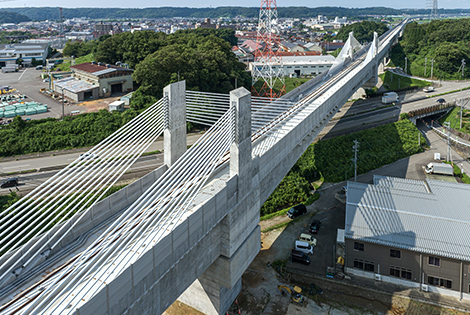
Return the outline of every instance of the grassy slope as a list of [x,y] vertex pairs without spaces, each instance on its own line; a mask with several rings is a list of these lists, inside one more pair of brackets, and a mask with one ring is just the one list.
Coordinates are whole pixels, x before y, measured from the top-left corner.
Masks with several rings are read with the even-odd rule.
[[430,86],[431,84],[430,82],[411,78],[397,75],[388,71],[378,76],[384,81],[384,87],[390,90],[395,90],[407,88],[412,87],[421,88],[426,86]]

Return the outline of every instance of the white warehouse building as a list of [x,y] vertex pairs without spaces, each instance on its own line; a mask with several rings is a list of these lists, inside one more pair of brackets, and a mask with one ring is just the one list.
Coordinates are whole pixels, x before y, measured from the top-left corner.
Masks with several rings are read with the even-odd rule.
[[44,63],[47,57],[49,44],[25,44],[10,44],[0,45],[0,67],[3,67],[9,64],[15,64],[17,59],[20,58],[24,61],[22,64],[26,66],[30,66],[33,58]]
[[[322,73],[328,70],[332,65],[335,59],[332,55],[310,56],[282,56],[282,62],[285,76],[314,76]],[[254,62],[249,65],[250,72],[255,67],[261,67],[261,63],[258,62]],[[281,66],[280,63],[273,63],[273,69],[276,70]]]

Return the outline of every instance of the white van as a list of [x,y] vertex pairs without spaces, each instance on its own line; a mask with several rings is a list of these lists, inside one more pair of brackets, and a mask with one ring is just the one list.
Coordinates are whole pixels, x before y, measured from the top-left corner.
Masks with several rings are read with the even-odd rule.
[[306,242],[312,246],[315,247],[317,243],[317,240],[313,237],[310,235],[305,233],[301,233],[298,240]]
[[298,250],[303,252],[307,254],[313,254],[313,247],[308,243],[304,241],[296,240],[295,243],[295,250]]

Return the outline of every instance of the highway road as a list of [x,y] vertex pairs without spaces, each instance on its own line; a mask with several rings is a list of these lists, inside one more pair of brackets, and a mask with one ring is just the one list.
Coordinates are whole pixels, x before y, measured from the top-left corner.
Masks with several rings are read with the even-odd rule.
[[[400,114],[413,110],[430,106],[435,105],[437,99],[442,98],[451,101],[465,97],[470,97],[470,90],[466,90],[437,97],[433,97],[422,99],[424,97],[431,94],[420,91],[414,93],[400,94],[400,100],[406,103],[398,103],[394,106],[386,107],[380,102],[380,98],[375,98],[362,101],[358,101],[351,104],[347,104],[338,112],[321,132],[318,138],[329,138],[354,132],[370,128],[376,125],[396,121],[398,120]],[[440,89],[434,94],[447,92],[469,86],[470,83],[467,82],[463,83],[452,83],[445,89]]]
[[[21,160],[16,160],[0,163],[0,174],[17,172],[36,169],[40,171],[34,173],[30,173],[14,176],[19,177],[21,185],[17,187],[21,194],[25,194],[41,184],[54,175],[62,168],[76,160],[81,152],[74,152],[74,153],[51,156]],[[163,153],[141,156],[126,173],[121,180],[128,180],[141,177],[156,168],[163,164]],[[160,139],[153,143],[145,152],[152,152],[158,150],[163,152],[163,140]],[[193,145],[202,134],[190,134],[187,139],[187,145]],[[0,175],[0,182],[14,175]],[[11,189],[0,189],[0,195],[9,193]],[[55,170],[46,170],[52,168]],[[43,171],[40,169],[46,169]]]

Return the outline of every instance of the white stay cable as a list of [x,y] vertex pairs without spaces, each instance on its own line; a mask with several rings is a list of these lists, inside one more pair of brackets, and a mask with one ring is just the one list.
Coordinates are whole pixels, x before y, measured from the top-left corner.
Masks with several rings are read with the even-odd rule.
[[[202,145],[204,140],[211,136],[213,137],[214,132],[207,132],[204,136],[199,139],[174,165],[168,170],[162,178],[158,181],[125,212],[122,217],[114,222],[102,235],[110,235],[114,229],[118,229],[119,233],[114,237],[121,237],[118,235],[122,235],[123,228],[122,223],[128,221],[127,225],[134,225],[133,221],[137,217],[143,216],[142,210],[155,200],[161,198],[160,196],[154,197],[157,190],[171,191],[176,186],[168,187],[169,179],[172,179],[172,185],[180,185],[180,176],[174,176],[186,170],[195,168],[187,166],[186,159],[189,163],[193,163],[189,159],[192,152],[202,151],[206,152],[212,152]],[[105,239],[100,238],[83,253],[77,261],[81,263],[85,261],[93,255],[95,255],[93,251],[94,245],[104,242],[113,241],[116,239],[105,237]],[[29,309],[30,311],[33,307],[36,311],[42,309],[49,298],[45,297],[46,298],[36,299]],[[53,296],[56,296],[67,284],[63,282],[58,285],[56,280],[54,291],[49,293]],[[78,266],[72,266],[63,271],[63,275],[68,274],[71,270],[80,267]],[[47,292],[43,292],[41,295],[45,294]],[[148,208],[146,211],[150,211]]]
[[[146,148],[149,144],[150,145],[153,141],[147,142],[149,141],[145,142],[142,142],[145,144],[137,145],[137,147],[142,152],[140,152],[132,159],[125,158],[117,159],[113,159],[115,160],[111,163],[107,163],[110,164],[104,169],[106,169],[110,168],[112,164],[117,164],[117,167],[121,167],[117,170],[117,173],[116,170],[110,170],[110,174],[112,174],[116,175],[120,177],[120,176],[123,172],[122,170],[126,171],[130,166],[129,164],[127,165],[123,163],[124,161],[131,162],[133,163],[140,155]],[[118,177],[113,180],[112,176],[111,178],[109,178],[107,183],[103,183],[103,179],[99,185],[103,184],[100,188],[107,186],[109,190],[110,185],[108,185],[111,180],[113,183],[117,181]],[[157,128],[161,130],[156,131],[152,131],[152,136],[153,140],[156,138],[155,133],[158,138],[158,134],[162,132],[162,128]],[[25,235],[19,242],[24,241],[24,238],[32,236],[29,234]],[[40,232],[35,234],[37,234],[42,233],[47,226],[46,224],[46,226],[42,228]],[[106,193],[107,188],[106,190],[102,192],[100,197]],[[28,264],[34,257],[34,256],[29,259]],[[5,265],[11,261],[7,261],[2,265]],[[160,120],[160,125],[162,125],[162,119],[158,119]],[[114,161],[119,161],[120,159],[120,163],[114,163]],[[95,199],[95,202],[93,204],[97,202],[100,199]],[[26,257],[27,253],[25,253],[22,258]],[[123,153],[128,154],[128,150]],[[75,209],[78,205],[77,203],[74,208]],[[36,221],[32,223],[34,223],[38,224],[38,222]],[[126,126],[131,125],[133,125],[128,123]],[[51,219],[49,215],[47,219]],[[59,231],[54,235],[56,235],[61,231]],[[163,103],[159,101],[160,105]],[[84,207],[82,205],[81,211]],[[41,251],[39,251],[37,254],[41,253]],[[151,107],[155,108],[157,107],[153,106]],[[74,222],[78,222],[80,220],[78,220]],[[10,242],[8,245],[12,244]],[[138,117],[142,115],[142,114],[138,116]],[[134,147],[136,146],[134,143]],[[41,249],[44,249],[44,245],[43,248]],[[125,128],[120,128],[123,129]],[[142,149],[143,146],[143,151]],[[88,196],[90,195],[89,193]],[[62,229],[64,228],[63,226]]]
[[[231,127],[229,126],[221,133],[225,135],[225,140],[218,139],[215,147],[217,151],[215,157],[205,160],[206,163],[196,170],[191,171],[186,177],[188,181],[182,183],[174,183],[178,186],[169,191],[170,195],[162,198],[156,204],[151,206],[148,210],[157,215],[147,217],[146,221],[143,218],[138,228],[134,228],[124,237],[117,242],[111,243],[114,248],[113,253],[107,253],[107,257],[118,256],[107,262],[103,259],[95,264],[94,269],[97,271],[92,275],[86,275],[89,280],[86,284],[79,284],[83,288],[76,293],[74,299],[75,303],[71,302],[73,306],[71,310],[87,295],[93,296],[102,286],[103,283],[107,283],[112,274],[116,277],[133,260],[137,259],[150,245],[160,240],[166,230],[170,229],[171,224],[178,221],[181,215],[185,212],[208,178],[216,166],[221,158],[228,149],[233,141],[231,135]],[[123,244],[134,244],[132,247],[122,251]],[[54,305],[62,305],[66,301],[62,301]],[[201,149],[202,152],[207,154],[207,150]],[[71,290],[75,292],[77,285]],[[141,238],[146,234],[145,240]],[[92,279],[100,279],[100,281],[96,281]],[[82,291],[86,289],[86,293]]]

